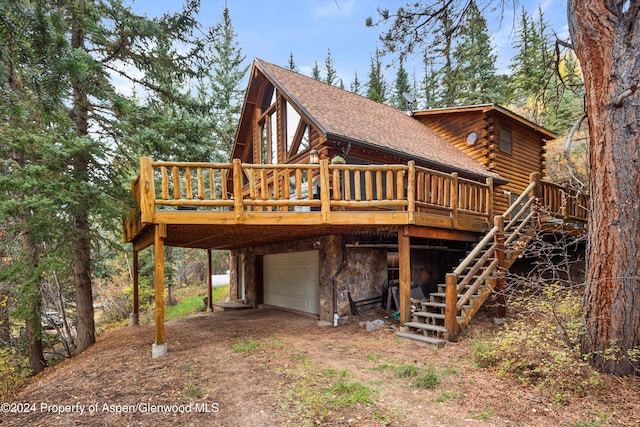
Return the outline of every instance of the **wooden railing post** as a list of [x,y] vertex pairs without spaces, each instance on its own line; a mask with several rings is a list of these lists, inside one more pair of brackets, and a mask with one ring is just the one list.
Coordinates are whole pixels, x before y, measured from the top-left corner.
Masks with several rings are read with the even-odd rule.
[[155,207],[155,191],[153,171],[152,160],[150,157],[142,157],[140,160],[140,176],[139,185],[140,197],[139,204],[140,202],[141,221],[144,223],[153,223]]
[[457,312],[457,284],[458,276],[453,273],[446,274],[445,307],[445,326],[448,331],[448,340],[453,342],[456,338],[458,333]]
[[487,178],[486,181],[487,188],[486,197],[486,205],[485,207],[487,215],[487,222],[489,226],[491,226],[490,222],[493,217],[494,203],[494,182],[493,178]]
[[236,223],[242,222],[243,212],[243,199],[242,188],[243,186],[242,181],[243,175],[242,169],[241,160],[236,158],[237,159],[233,159],[233,183],[234,211],[235,215]]
[[329,172],[329,162],[326,158],[320,161],[320,189],[321,211],[322,223],[327,224],[329,219],[330,205],[330,192],[329,185],[330,187]]
[[535,183],[535,185],[530,196],[531,197],[535,197],[539,199],[540,200],[542,200],[542,192],[541,177],[541,173],[539,172],[534,172],[530,174],[530,183]]
[[496,303],[496,318],[501,319],[505,318],[506,314],[506,300],[505,295],[506,281],[505,274],[506,266],[505,259],[504,216],[499,215],[494,218],[495,227],[498,229],[494,236],[494,240],[496,247],[495,253],[498,261],[498,267],[496,277],[496,284],[494,288],[496,295],[495,301]]
[[458,226],[458,211],[459,199],[458,201],[459,193],[459,186],[458,173],[454,172],[450,174],[452,178],[451,181],[450,195],[451,211],[452,225],[455,230]]
[[408,162],[408,185],[407,190],[408,212],[408,220],[409,224],[415,224],[415,192],[416,184],[415,161],[412,160]]

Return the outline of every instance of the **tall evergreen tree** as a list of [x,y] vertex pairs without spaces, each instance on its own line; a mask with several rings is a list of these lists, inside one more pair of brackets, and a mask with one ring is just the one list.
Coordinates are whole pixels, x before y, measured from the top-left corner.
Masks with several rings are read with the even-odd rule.
[[421,87],[422,89],[422,96],[425,108],[434,108],[440,106],[438,94],[439,90],[439,73],[434,68],[434,59],[429,56],[428,54],[423,55],[424,74]]
[[316,80],[321,81],[321,73],[317,60],[314,63],[314,64],[311,71],[311,77]]
[[1,1],[0,37],[3,41],[0,51],[0,85],[3,101],[0,105],[1,138],[0,145],[0,219],[3,224],[2,234],[11,234],[4,242],[18,242],[5,247],[1,250],[10,260],[0,272],[0,282],[11,283],[13,294],[19,303],[18,311],[25,324],[28,361],[33,374],[42,371],[46,364],[43,352],[41,325],[41,286],[48,262],[56,254],[43,250],[43,242],[68,238],[61,205],[67,202],[70,184],[65,166],[70,151],[61,142],[68,136],[65,128],[69,123],[67,112],[62,105],[64,93],[60,84],[67,65],[61,52],[68,52],[68,44],[55,37],[62,17],[59,13],[49,13],[38,5],[34,8],[26,1]]
[[456,88],[457,92],[456,103],[460,105],[470,105],[491,102],[498,102],[499,91],[495,65],[496,59],[488,32],[487,22],[478,9],[476,2],[472,0],[466,10],[466,14],[459,29],[459,36],[453,55],[456,62],[455,66]]
[[542,10],[538,9],[538,18],[537,22],[523,7],[513,46],[516,51],[510,65],[513,90],[513,97],[512,101],[521,114],[534,121],[538,122],[542,121],[547,99],[554,94],[550,90],[553,86],[555,79],[555,66],[552,56],[551,38],[547,33],[547,29]]
[[293,52],[290,52],[290,54],[287,65],[287,69],[292,70],[290,71],[298,72],[298,68],[296,64],[294,59]]
[[369,74],[369,79],[367,83],[367,97],[377,102],[383,103],[387,100],[386,95],[387,86],[382,71],[382,66],[380,57],[381,55],[380,51],[376,50],[375,56],[371,56],[371,64]]
[[[95,342],[92,284],[92,251],[100,241],[93,238],[99,225],[105,228],[118,227],[122,213],[113,200],[124,200],[126,193],[116,172],[121,169],[109,166],[126,164],[131,157],[132,148],[123,143],[127,129],[120,118],[133,114],[134,104],[114,89],[109,73],[125,78],[148,91],[159,92],[179,103],[181,99],[165,87],[155,83],[153,70],[163,69],[188,77],[194,77],[203,71],[201,60],[207,43],[206,36],[196,35],[198,25],[195,18],[199,5],[197,1],[187,2],[183,11],[153,19],[136,15],[119,0],[103,0],[95,2],[76,0],[68,2],[18,0],[18,2],[2,1],[2,11],[13,8],[18,18],[10,23],[15,27],[15,34],[39,33],[45,40],[46,50],[36,50],[30,45],[17,46],[19,55],[32,58],[32,63],[39,63],[46,70],[57,64],[58,74],[44,85],[37,79],[23,80],[25,94],[37,93],[47,87],[47,93],[46,104],[30,103],[24,109],[35,117],[44,117],[52,108],[63,111],[43,127],[49,131],[57,130],[56,148],[59,154],[55,159],[41,159],[41,166],[58,167],[62,171],[60,181],[65,180],[64,201],[55,205],[55,214],[44,210],[45,205],[38,205],[37,217],[49,215],[51,222],[64,220],[66,238],[58,241],[65,244],[70,252],[76,298],[78,351],[82,351]],[[4,55],[0,66],[4,69],[15,69],[16,63],[10,55]],[[44,28],[35,17],[49,20],[52,24]],[[160,55],[153,51],[154,47],[166,48],[166,52]],[[21,113],[16,109],[9,112],[12,118]],[[23,232],[30,232],[26,224]]]
[[215,134],[221,145],[216,160],[221,161],[229,158],[235,137],[235,133],[240,115],[244,98],[244,89],[241,85],[246,75],[248,67],[243,65],[245,58],[237,41],[237,35],[234,31],[230,16],[228,7],[224,7],[222,20],[212,29],[210,37],[213,41],[213,74],[210,79],[211,95],[213,102],[213,116],[215,124]]
[[412,89],[409,82],[409,77],[407,72],[404,67],[402,59],[400,61],[399,66],[396,74],[396,78],[394,84],[394,91],[392,99],[392,106],[399,109],[403,110],[407,109],[407,101],[404,96],[404,93],[411,93]]
[[326,68],[325,83],[326,83],[334,87],[338,81],[337,72],[335,68],[335,62],[332,57],[330,49],[328,49],[327,54],[325,61],[325,70]]
[[362,84],[358,77],[357,69],[354,74],[354,78],[351,83],[350,87],[350,91],[353,93],[360,95],[360,93],[362,89]]

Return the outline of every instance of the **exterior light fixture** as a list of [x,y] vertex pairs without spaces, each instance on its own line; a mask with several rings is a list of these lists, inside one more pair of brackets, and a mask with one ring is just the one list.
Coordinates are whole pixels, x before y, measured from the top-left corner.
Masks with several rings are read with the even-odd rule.
[[309,154],[309,163],[312,164],[319,164],[320,158],[318,151],[314,148],[312,148]]

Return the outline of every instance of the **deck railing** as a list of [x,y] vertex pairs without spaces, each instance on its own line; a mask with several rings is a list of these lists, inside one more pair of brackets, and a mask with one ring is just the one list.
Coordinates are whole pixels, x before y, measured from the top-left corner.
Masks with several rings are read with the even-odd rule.
[[[366,211],[407,212],[409,225],[414,223],[416,213],[448,218],[455,229],[459,221],[466,220],[485,223],[489,229],[493,222],[494,186],[491,177],[483,183],[462,178],[456,173],[449,174],[416,166],[413,161],[405,165],[372,165],[330,164],[325,159],[318,164],[278,165],[245,164],[236,159],[231,163],[154,162],[151,158],[141,158],[140,176],[132,182],[132,188],[139,210],[125,220],[125,239],[134,237],[142,228],[142,223],[153,223],[155,212],[187,209],[214,212],[234,212],[236,222],[242,222],[242,216],[247,213],[272,212],[321,212],[322,223],[328,223],[329,212]],[[541,182],[537,195],[542,205],[552,216],[575,222],[586,222],[588,197],[552,183]]]
[[231,163],[198,163],[153,161],[149,158],[141,158],[140,176],[133,183],[134,194],[139,204],[141,223],[151,223],[156,211],[191,209],[226,212],[233,211],[238,219],[246,212],[321,212],[324,218],[331,212],[372,210],[408,212],[410,224],[416,212],[453,218],[454,227],[459,218],[488,223],[492,215],[493,185],[490,178],[484,183],[461,178],[455,173],[449,174],[415,166],[414,161],[404,165],[372,165],[330,164],[324,159],[320,164],[286,165],[245,164],[236,159]]
[[543,181],[541,184],[541,205],[550,213],[554,216],[570,221],[586,223],[587,219],[588,207],[589,199],[588,195],[560,185]]

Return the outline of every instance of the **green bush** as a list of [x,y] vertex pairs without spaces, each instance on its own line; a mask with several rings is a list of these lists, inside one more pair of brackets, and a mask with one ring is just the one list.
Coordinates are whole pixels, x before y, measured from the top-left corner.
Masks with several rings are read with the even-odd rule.
[[477,336],[472,343],[476,364],[481,367],[495,366],[500,374],[512,376],[521,382],[532,386],[561,405],[571,394],[584,395],[600,387],[599,375],[585,361],[579,350],[580,337],[584,332],[582,320],[582,301],[580,293],[565,290],[557,286],[548,286],[542,296],[526,296],[511,302],[511,310],[516,313],[516,319],[509,322],[492,337]]
[[8,347],[0,347],[0,402],[5,401],[14,393],[17,388],[26,381],[30,373],[27,358],[20,355],[16,349]]

